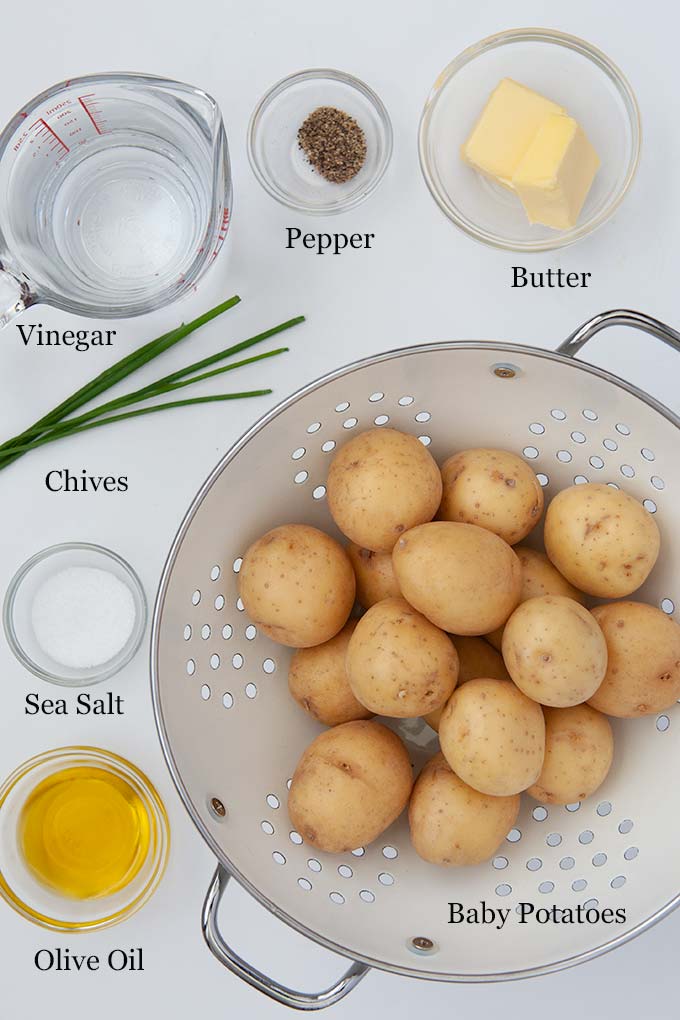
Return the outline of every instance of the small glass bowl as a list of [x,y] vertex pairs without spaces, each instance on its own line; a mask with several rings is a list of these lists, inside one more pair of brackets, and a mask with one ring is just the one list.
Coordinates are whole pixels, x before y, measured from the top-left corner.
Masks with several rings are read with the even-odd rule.
[[[279,202],[301,212],[315,214],[334,214],[356,207],[374,191],[383,177],[391,158],[393,141],[390,118],[381,100],[368,86],[353,76],[332,69],[311,69],[291,75],[275,84],[258,103],[251,117],[248,132],[248,155],[254,174],[264,189]],[[298,145],[297,132],[307,116],[320,106],[333,106],[352,116],[359,124],[366,136],[367,154],[363,167],[351,180],[341,183],[329,182],[313,169]]]
[[[530,28],[499,32],[466,49],[439,75],[424,107],[419,130],[419,153],[422,172],[432,195],[444,213],[463,231],[477,240],[500,249],[524,252],[548,251],[573,244],[603,224],[619,206],[630,186],[638,165],[641,140],[640,116],[634,93],[619,69],[599,50],[579,38],[548,29]],[[602,161],[576,226],[562,232],[528,221],[518,197],[480,175],[461,160],[460,149],[478,118],[490,93],[504,76],[512,78],[562,105],[581,125]]]
[[[121,556],[101,546],[85,543],[62,543],[42,550],[25,562],[13,577],[6,593],[3,610],[4,629],[10,647],[20,662],[37,677],[48,682],[74,688],[101,682],[117,673],[131,660],[139,648],[147,623],[147,603],[141,583],[133,569]],[[41,648],[34,633],[31,616],[33,600],[44,582],[60,570],[75,567],[93,567],[109,571],[125,584],[131,592],[135,606],[135,622],[128,641],[115,656],[102,664],[86,668],[72,668],[54,660]]]
[[[0,896],[23,917],[45,928],[63,932],[92,931],[109,927],[131,916],[149,900],[161,881],[168,859],[170,842],[168,818],[162,800],[153,785],[139,769],[118,755],[98,748],[73,746],[52,750],[31,758],[16,769],[6,780],[0,789]],[[128,885],[111,895],[81,900],[61,896],[38,881],[25,863],[19,844],[18,827],[22,809],[28,797],[38,784],[58,772],[78,766],[103,769],[127,783],[142,801],[148,817],[150,838],[147,856],[140,869]]]

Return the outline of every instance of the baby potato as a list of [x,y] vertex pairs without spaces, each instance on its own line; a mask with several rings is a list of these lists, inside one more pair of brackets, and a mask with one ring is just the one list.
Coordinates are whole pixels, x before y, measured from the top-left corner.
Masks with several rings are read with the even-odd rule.
[[345,668],[346,651],[357,621],[351,619],[335,637],[318,646],[296,650],[290,664],[288,677],[289,689],[292,696],[308,713],[325,725],[332,726],[353,720],[370,718],[373,714],[357,701],[351,690]]
[[391,552],[377,552],[357,546],[351,542],[347,546],[347,552],[354,570],[356,581],[356,597],[361,606],[366,609],[388,597],[397,597],[401,594],[394,573]]
[[245,554],[239,576],[240,595],[247,613],[260,630],[278,643],[295,648],[311,647],[327,641],[340,631],[349,617],[355,599],[355,579],[351,564],[345,551],[333,538],[308,525],[290,524],[277,527],[252,544]]
[[[484,640],[478,637],[462,637],[456,636],[453,640],[458,655],[459,663],[458,686],[476,678],[490,678],[509,681],[510,677],[500,654]],[[438,730],[441,716],[444,706],[424,716],[425,720],[433,729]]]
[[581,605],[570,598],[549,595],[527,600],[516,609],[505,626],[502,645],[503,658],[514,683],[529,697],[542,704],[553,707],[565,707],[582,703],[593,695],[602,682],[607,668],[607,646],[603,633],[591,614]]
[[397,581],[406,600],[442,630],[462,636],[473,636],[487,633],[504,623],[518,603],[521,589],[521,573],[519,561],[510,546],[491,532],[470,524],[439,521],[421,525],[412,529],[398,539],[393,552],[393,563]]
[[322,732],[305,750],[294,772],[288,799],[288,811],[293,826],[309,845],[330,853],[347,852],[372,842],[397,818],[408,802],[413,782],[411,765],[405,746],[395,733],[376,721],[351,721]]
[[613,736],[611,727],[606,717],[589,706],[584,704],[565,708],[548,708],[544,710],[546,729],[546,743],[543,767],[537,781],[527,792],[538,801],[547,804],[572,804],[583,800],[598,789],[608,774],[613,756]]
[[491,858],[517,820],[520,803],[519,795],[496,797],[481,793],[464,783],[451,769],[441,751],[435,755],[423,768],[414,786],[409,805],[409,821],[412,844],[420,857],[429,862],[442,865],[461,866],[481,863]]
[[480,792],[493,796],[513,796],[536,783],[543,764],[545,743],[545,724],[541,706],[527,697],[513,684],[498,680],[479,678],[470,681],[453,693],[442,714],[439,731],[441,749],[452,770],[467,784]]
[[589,704],[600,711],[612,716],[625,718],[657,713],[672,706],[680,697],[680,625],[658,608],[634,601],[627,601],[596,606],[591,612],[603,632],[608,651],[608,667],[602,684],[589,699]]
[[533,470],[523,459],[509,451],[479,448],[462,451],[448,458],[442,467],[443,495],[438,515],[439,519],[473,524],[490,530],[511,545],[521,541],[537,524],[543,512],[544,499],[542,488]]
[[[586,597],[566,580],[552,564],[545,553],[536,550],[527,546],[517,545],[514,550],[520,562],[522,580],[521,584],[520,603],[532,598],[547,595],[556,595],[565,596],[583,604]],[[488,634],[484,638],[500,651],[502,643],[503,626]]]
[[591,595],[603,598],[627,597],[644,583],[656,562],[660,546],[660,536],[657,524],[641,503],[626,493],[604,484],[589,483],[570,487],[558,493],[547,508],[544,534],[546,551],[554,566],[577,588]]
[[451,639],[401,598],[388,598],[370,608],[358,622],[349,642],[346,660],[347,675],[352,692],[357,700],[372,712],[388,717],[413,718],[442,706],[450,696],[457,682],[459,665],[456,651]]
[[399,536],[410,528],[432,519],[441,501],[442,483],[439,468],[431,455],[415,436],[391,429],[376,428],[360,434],[343,445],[332,461],[327,479],[327,499],[330,512],[340,531],[360,547],[379,552],[390,552]]

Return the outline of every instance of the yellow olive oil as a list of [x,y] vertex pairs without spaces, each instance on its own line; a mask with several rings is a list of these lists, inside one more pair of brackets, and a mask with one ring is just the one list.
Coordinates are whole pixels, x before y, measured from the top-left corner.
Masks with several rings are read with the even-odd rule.
[[28,868],[41,883],[60,895],[75,899],[88,899],[106,896],[120,891],[134,879],[146,859],[150,841],[149,818],[141,797],[126,780],[102,768],[76,765],[53,774],[36,786],[23,806],[19,822],[19,845]]

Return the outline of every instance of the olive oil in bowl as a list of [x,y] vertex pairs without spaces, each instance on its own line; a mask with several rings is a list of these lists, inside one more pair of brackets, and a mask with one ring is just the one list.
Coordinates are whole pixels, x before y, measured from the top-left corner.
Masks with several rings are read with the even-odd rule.
[[31,793],[22,810],[19,825],[19,840],[25,863],[38,880],[62,896],[85,899],[110,895],[119,891],[135,878],[146,858],[149,847],[149,821],[146,809],[139,794],[123,779],[99,767],[80,766],[65,769],[46,778]]

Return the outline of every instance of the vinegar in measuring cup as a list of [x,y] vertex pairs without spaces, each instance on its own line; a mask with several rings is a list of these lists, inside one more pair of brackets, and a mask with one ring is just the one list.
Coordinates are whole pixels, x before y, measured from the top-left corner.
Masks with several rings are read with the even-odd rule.
[[193,285],[216,257],[228,229],[231,189],[226,139],[218,105],[204,92],[173,82],[136,75],[99,75],[67,82],[43,94],[21,111],[0,138],[0,231],[0,265],[21,283],[23,307],[40,300],[76,311],[99,316],[132,315],[162,305]]

